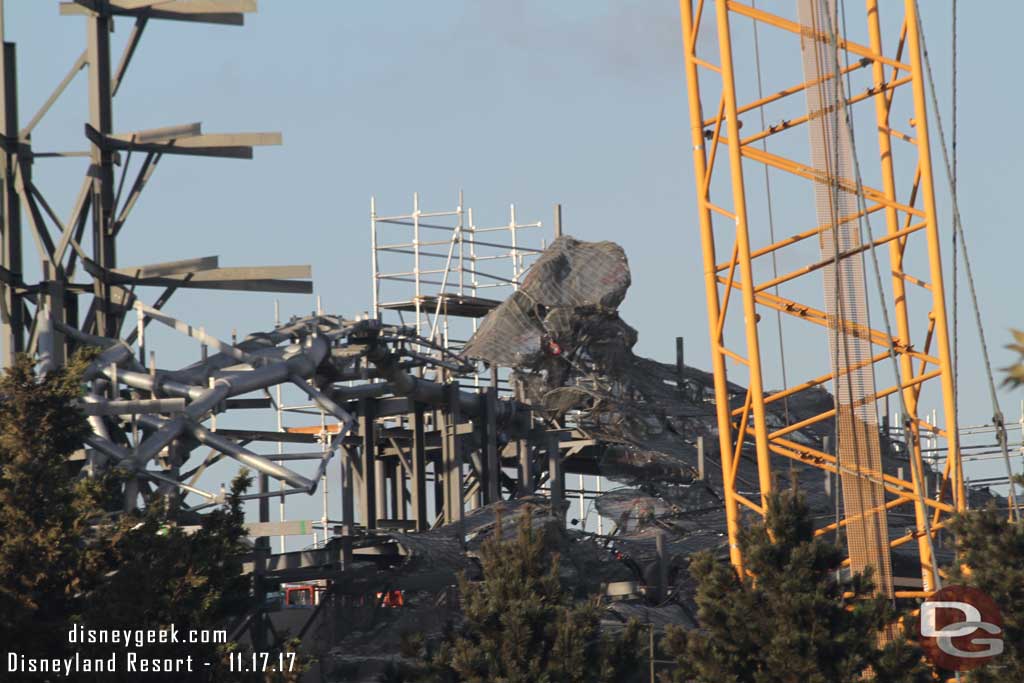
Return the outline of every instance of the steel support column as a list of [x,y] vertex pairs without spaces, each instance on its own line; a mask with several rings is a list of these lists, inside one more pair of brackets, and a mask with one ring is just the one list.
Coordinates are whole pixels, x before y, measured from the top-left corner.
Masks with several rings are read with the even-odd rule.
[[458,382],[450,382],[446,387],[449,408],[446,424],[446,434],[445,443],[447,447],[445,473],[445,479],[447,491],[446,502],[449,513],[449,519],[452,523],[461,524],[464,516],[465,508],[463,492],[463,439],[460,433],[461,417]]
[[496,415],[497,407],[497,384],[493,382],[484,395],[485,409],[484,432],[485,464],[484,471],[486,480],[483,489],[485,493],[484,504],[492,503],[501,499],[500,490],[501,465],[498,452]]
[[[90,148],[91,171],[93,261],[105,271],[115,268],[117,263],[113,226],[114,220],[114,152],[93,141]],[[87,58],[89,66],[89,124],[103,135],[112,134],[112,107],[110,53],[110,34],[112,30],[112,17],[101,12],[93,12],[87,18]],[[96,277],[94,286],[95,298],[95,334],[115,338],[119,336],[120,316],[112,300],[112,287],[100,277]]]
[[415,403],[411,419],[412,442],[411,447],[411,506],[416,531],[423,531],[430,527],[427,517],[426,466],[426,456],[424,422],[424,404]]
[[25,327],[24,306],[21,295],[15,290],[23,283],[22,241],[19,198],[15,186],[18,140],[18,111],[15,48],[14,44],[4,42],[0,54],[0,79],[0,91],[3,101],[0,111],[0,127],[5,141],[0,146],[0,213],[0,311],[0,363],[9,366],[13,361],[16,354],[25,350]]
[[372,399],[361,399],[359,421],[361,441],[360,455],[361,459],[360,467],[362,475],[362,489],[360,498],[362,522],[366,529],[375,529],[377,525],[377,488],[376,481],[377,445],[375,435],[376,402]]

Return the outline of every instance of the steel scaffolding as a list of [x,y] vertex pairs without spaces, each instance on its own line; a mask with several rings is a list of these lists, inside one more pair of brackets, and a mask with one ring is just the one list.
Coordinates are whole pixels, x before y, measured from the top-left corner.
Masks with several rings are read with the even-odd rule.
[[[372,313],[380,320],[384,311],[396,312],[402,324],[409,324],[402,313],[410,313],[416,333],[457,352],[476,328],[477,322],[515,289],[532,262],[546,247],[541,221],[520,222],[515,205],[510,205],[508,224],[492,226],[478,225],[472,208],[466,207],[461,190],[454,210],[422,211],[418,192],[413,194],[411,214],[378,216],[376,198],[371,198],[370,212],[372,263]],[[471,326],[459,326],[456,333],[450,326],[456,319],[470,320]],[[555,238],[560,234],[560,210],[556,207]]]

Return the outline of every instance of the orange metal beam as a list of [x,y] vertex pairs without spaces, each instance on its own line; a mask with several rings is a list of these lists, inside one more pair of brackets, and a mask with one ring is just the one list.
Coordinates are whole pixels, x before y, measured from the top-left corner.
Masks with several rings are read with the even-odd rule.
[[958,441],[957,417],[955,408],[952,369],[952,360],[948,335],[938,221],[933,182],[927,107],[924,86],[924,79],[915,0],[905,0],[908,48],[914,75],[913,87],[916,126],[918,137],[918,154],[921,173],[921,187],[922,201],[928,221],[928,253],[932,291],[932,313],[935,318],[935,340],[943,371],[942,380],[943,400],[950,460],[954,461],[955,498],[957,510],[965,510],[966,495]]
[[756,322],[757,318],[751,259],[751,252],[743,170],[743,149],[739,144],[739,128],[732,42],[727,0],[716,0],[716,22],[722,72],[722,94],[724,98],[733,207],[736,217],[736,231],[743,310],[746,321],[745,332],[749,381],[748,385],[751,392],[761,503],[765,507],[772,488],[770,457],[762,380],[760,345]]
[[[729,399],[725,356],[720,352],[721,341],[715,332],[718,328],[719,302],[715,267],[715,239],[711,214],[707,207],[708,197],[700,184],[698,188],[698,200],[701,204],[699,218],[708,320],[720,451],[723,472],[732,470],[732,433],[729,415]],[[698,124],[702,120],[698,64],[696,60],[696,46],[704,0],[700,0],[697,19],[695,23],[691,0],[680,0],[681,31],[684,41],[684,59],[691,130],[692,158],[696,180],[707,177],[708,167],[702,127]],[[738,546],[739,512],[733,486],[725,485],[724,490],[724,501],[731,563],[742,573],[742,557]]]
[[[835,227],[832,223],[820,225],[751,252],[751,258],[754,259],[780,249],[800,242],[806,239],[834,229],[837,225],[842,225],[878,211],[884,208],[881,204],[875,204],[862,211],[855,214],[843,217],[837,221]],[[719,272],[728,267],[729,263],[720,263],[716,267]]]
[[[799,36],[809,30],[796,22],[733,0],[680,0],[680,7],[695,182],[697,192],[711,354],[731,560],[742,574],[742,557],[738,547],[739,505],[763,515],[766,495],[771,488],[771,456],[784,457],[828,471],[852,474],[876,481],[894,498],[880,507],[886,510],[914,504],[919,522],[913,532],[889,543],[894,547],[917,540],[926,589],[935,583],[925,567],[932,561],[922,532],[928,518],[934,518],[933,531],[944,527],[947,516],[963,504],[963,481],[951,404],[951,369],[927,123],[914,0],[905,0],[904,18],[893,58],[884,54],[878,0],[867,0],[869,46],[838,38],[838,47],[861,59],[840,69],[839,76],[870,67],[872,87],[847,97],[842,106],[873,100],[880,167],[871,159],[871,177],[880,178],[879,187],[863,187],[850,178],[835,179],[807,164],[749,144],[808,122],[805,115],[741,138],[739,116],[806,90],[819,82],[802,82],[766,96],[743,100],[734,76],[738,61],[729,18],[743,17]],[[895,329],[891,333],[841,322],[843,333],[867,340],[880,351],[855,367],[886,361],[892,348],[897,357],[897,376],[890,386],[862,400],[873,403],[894,394],[903,396],[912,436],[933,427],[916,415],[924,384],[942,391],[946,430],[937,430],[950,444],[939,499],[930,499],[918,473],[923,472],[919,439],[911,439],[913,466],[907,480],[880,472],[852,471],[835,457],[786,437],[835,416],[833,409],[767,430],[768,404],[837,379],[830,374],[796,381],[789,389],[765,397],[762,372],[769,362],[761,351],[757,326],[760,310],[776,310],[825,330],[837,324],[823,311],[767,291],[781,284],[813,276],[835,259],[804,259],[785,274],[758,282],[753,277],[753,260],[836,228],[822,224],[764,246],[761,218],[748,214],[743,164],[753,161],[813,182],[823,182],[860,195],[865,200],[855,213],[835,221],[841,225],[883,214],[886,232],[840,254],[845,259],[881,248],[887,253],[891,295],[885,302]],[[915,107],[913,135],[894,130],[890,120],[895,91],[909,84]],[[752,500],[737,488],[737,474],[743,456],[755,455],[762,501]],[[742,407],[732,407],[727,389],[727,368],[730,358],[747,370],[749,390]],[[918,310],[912,318],[907,286],[917,285],[932,295],[927,329]],[[735,289],[743,314],[742,346],[725,324]],[[927,253],[929,272],[920,278],[909,275],[903,265],[908,253],[918,259]],[[896,169],[910,168],[916,164],[912,182],[906,182],[907,202],[899,199]],[[697,44],[712,36],[717,44],[717,65],[697,54]],[[702,111],[701,78],[714,86],[704,94],[715,115],[709,118]],[[919,157],[897,165],[893,140],[902,140],[898,153]],[[822,534],[848,525],[849,518],[817,531]],[[716,213],[735,225],[735,233],[727,233]],[[720,247],[731,251],[728,261],[715,261]],[[701,25],[705,4],[716,14]],[[927,595],[929,591],[897,591],[897,595]],[[837,77],[831,72],[818,78],[821,83]],[[948,487],[954,491],[952,506],[945,498]],[[729,173],[717,167],[726,159]],[[878,506],[862,514],[878,513]]]
[[[793,33],[800,35],[809,29],[807,27],[781,17],[732,0],[727,3],[728,9],[740,15],[745,16]],[[876,52],[865,46],[838,37],[837,44],[839,48],[907,72],[911,70],[910,66],[896,60],[890,59],[881,54]],[[828,37],[823,37],[822,41],[829,42]]]
[[[743,139],[742,144],[747,145],[779,133],[796,128],[810,120],[810,115],[804,115],[796,118],[784,121]],[[909,76],[894,81],[885,82],[864,92],[850,96],[846,101],[846,107],[873,97],[877,93],[883,93],[907,84],[912,80]],[[822,115],[829,112],[831,108],[824,108],[817,115]]]

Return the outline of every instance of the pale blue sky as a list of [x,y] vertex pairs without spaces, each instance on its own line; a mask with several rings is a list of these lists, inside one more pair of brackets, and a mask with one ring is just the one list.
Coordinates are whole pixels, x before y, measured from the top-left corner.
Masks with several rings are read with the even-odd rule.
[[[326,310],[349,314],[369,308],[369,197],[374,193],[382,211],[405,211],[413,190],[421,193],[426,209],[451,207],[459,187],[484,221],[501,221],[512,201],[524,219],[549,221],[553,203],[563,203],[565,231],[584,240],[617,240],[629,255],[634,283],[621,312],[640,332],[639,353],[670,361],[676,335],[685,335],[688,363],[708,367],[708,348],[677,5],[671,1],[479,2],[292,2],[264,0],[243,28],[151,21],[115,104],[116,132],[201,121],[206,132],[282,131],[284,146],[257,149],[254,161],[165,157],[126,228],[119,258],[124,265],[219,254],[223,265],[310,263]],[[1007,365],[1013,357],[1002,348],[1013,325],[1024,327],[1017,291],[1024,238],[1017,224],[1024,144],[1011,130],[1022,99],[1012,66],[1018,58],[1021,3],[961,3],[960,196],[995,366]],[[29,118],[84,47],[84,19],[58,16],[55,0],[6,0],[6,40],[17,42],[22,123]],[[222,336],[270,326],[274,295],[182,293],[167,309]],[[33,137],[36,151],[85,149],[81,126],[87,118],[84,72]],[[982,422],[991,415],[972,328],[962,325],[962,424]],[[82,160],[37,161],[36,182],[62,215],[68,212],[84,168]],[[926,10],[925,25],[941,91],[948,105],[949,3],[934,2]],[[787,336],[787,362],[828,362],[822,336],[807,337]],[[768,51],[763,55],[766,80],[773,85],[801,81],[798,61]],[[775,208],[783,235],[809,226],[785,224],[788,198],[779,188]],[[311,310],[308,296],[280,296],[285,315]],[[1003,392],[1003,410],[1015,421],[1022,392]],[[131,20],[118,20],[113,42],[119,49],[131,29]],[[767,385],[782,384],[775,364],[767,369]],[[860,2],[846,8],[852,23],[862,12]],[[742,62],[740,69],[749,77],[754,65]]]

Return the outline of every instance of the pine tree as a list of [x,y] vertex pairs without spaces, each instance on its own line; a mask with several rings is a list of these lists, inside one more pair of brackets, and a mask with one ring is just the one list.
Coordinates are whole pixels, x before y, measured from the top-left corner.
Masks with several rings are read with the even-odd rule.
[[425,648],[421,638],[416,644],[425,663],[413,678],[426,681],[464,681],[474,683],[568,683],[633,681],[642,669],[643,646],[639,624],[630,622],[620,634],[601,633],[600,622],[601,608],[594,599],[577,604],[559,577],[559,556],[554,550],[557,533],[550,528],[534,529],[529,511],[521,517],[515,540],[502,542],[500,519],[495,536],[483,542],[480,552],[482,580],[475,583],[462,576],[459,583],[463,623],[449,630],[437,648]]
[[[692,633],[670,627],[660,647],[667,657],[675,659],[676,669],[661,674],[662,682],[727,683],[854,683],[870,670],[875,680],[895,683],[932,681],[930,670],[922,661],[918,648],[902,638],[880,649],[877,634],[898,616],[888,600],[872,596],[870,572],[837,582],[842,556],[840,549],[815,536],[808,509],[799,493],[774,493],[769,499],[766,523],[746,528],[739,539],[746,572],[753,575],[740,578],[732,567],[705,552],[694,557],[689,570],[699,584],[696,596],[700,629]],[[853,599],[843,598],[844,593],[853,593]]]
[[967,512],[957,518],[950,527],[956,538],[958,564],[949,568],[949,583],[976,587],[990,596],[1000,608],[1004,623],[1004,652],[986,666],[961,676],[972,683],[984,683],[1008,681],[1024,681],[1024,523],[1008,521],[1006,514],[992,507]]
[[58,657],[67,649],[66,634],[79,594],[98,580],[96,558],[83,543],[95,512],[87,494],[93,490],[77,485],[68,468],[68,457],[81,446],[89,426],[72,402],[79,396],[74,367],[38,378],[28,357],[21,356],[0,378],[0,640],[8,651]]
[[[244,469],[233,481],[225,507],[203,515],[201,528],[190,534],[168,521],[168,514],[162,505],[154,504],[142,512],[121,516],[104,534],[108,571],[103,582],[87,596],[80,618],[83,627],[90,629],[161,629],[173,624],[180,629],[223,629],[247,611],[252,601],[249,577],[242,574],[241,555],[248,550],[241,497],[251,483],[251,478]],[[204,643],[183,645],[167,643],[148,646],[139,652],[154,658],[191,656],[198,662],[210,662],[213,669],[197,671],[191,679],[179,673],[164,677],[151,674],[148,681],[209,680],[211,673],[217,677],[212,680],[242,680],[231,677],[223,660],[232,646],[228,644]]]
[[[77,649],[83,657],[111,656],[111,645],[96,648],[68,643],[68,632],[75,623],[85,628],[160,629],[172,623],[182,629],[222,629],[247,612],[252,602],[248,577],[243,575],[240,556],[248,550],[241,497],[251,481],[244,472],[234,480],[225,507],[203,515],[201,529],[189,535],[171,522],[163,507],[156,503],[140,513],[119,514],[122,479],[115,471],[96,478],[81,478],[68,457],[83,446],[90,427],[75,404],[81,393],[80,376],[90,357],[80,354],[67,367],[39,378],[29,357],[21,357],[0,376],[0,639],[5,653],[14,652],[33,658],[67,657]],[[146,680],[295,681],[297,675],[231,675],[222,665],[227,648],[190,644],[183,649],[149,648],[140,656],[185,656],[214,663],[212,668],[201,667],[193,674],[147,675]],[[95,675],[95,680],[120,680],[105,673]],[[90,681],[88,674],[78,673],[75,680]],[[124,674],[124,680],[136,680],[136,674]]]

